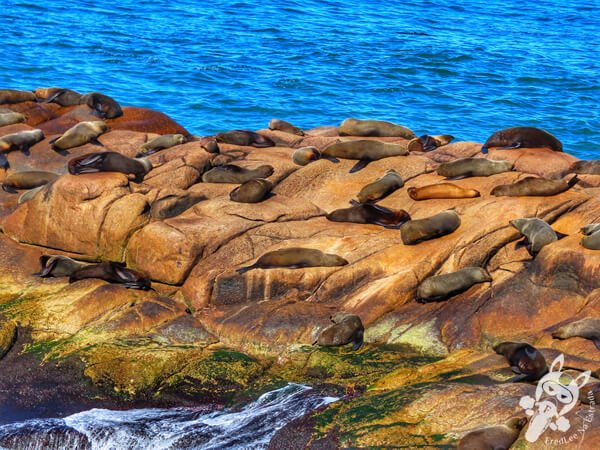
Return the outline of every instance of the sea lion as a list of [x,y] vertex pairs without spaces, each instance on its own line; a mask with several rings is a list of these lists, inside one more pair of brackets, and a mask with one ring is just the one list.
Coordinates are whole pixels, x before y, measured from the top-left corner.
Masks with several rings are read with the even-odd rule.
[[304,166],[308,164],[313,161],[320,159],[322,155],[320,151],[316,147],[308,146],[306,147],[298,148],[293,152],[292,159],[295,164],[299,165]]
[[406,222],[410,220],[410,215],[404,210],[394,210],[378,205],[370,203],[356,203],[349,208],[337,209],[326,215],[327,220],[338,222],[347,222],[365,224],[373,224],[382,226],[391,229],[398,229]]
[[452,233],[460,226],[461,222],[460,216],[454,210],[447,210],[430,217],[423,219],[415,220],[411,220],[402,225],[400,229],[402,241],[406,245],[414,245],[426,240],[437,238]]
[[187,193],[183,195],[167,195],[153,202],[150,208],[150,214],[152,218],[159,219],[164,219],[174,217],[179,215],[201,201],[206,199],[206,197],[202,195],[191,193]]
[[24,102],[29,101],[35,101],[36,98],[33,92],[29,91],[16,90],[10,89],[4,89],[0,91],[0,104],[12,104]]
[[36,129],[32,130],[29,130],[13,133],[0,137],[0,152],[9,152],[15,150],[20,150],[23,152],[27,152],[30,147],[44,139],[44,135],[42,131],[43,130]]
[[219,154],[220,150],[217,142],[215,136],[206,136],[198,139],[202,148],[208,152],[211,153],[215,154]]
[[284,132],[301,136],[304,136],[305,133],[299,128],[286,121],[274,118],[270,120],[268,127],[270,129]]
[[143,178],[152,168],[152,163],[148,160],[143,158],[137,159],[129,158],[116,152],[100,152],[98,153],[91,153],[72,159],[68,162],[68,169],[69,173],[76,175],[99,172],[118,172],[126,174],[134,174],[136,182],[140,182]]
[[359,316],[343,312],[339,312],[329,317],[333,324],[323,330],[319,335],[313,345],[326,346],[340,346],[352,343],[352,347],[354,351],[358,350],[363,344],[364,327]]
[[443,300],[465,291],[475,284],[493,281],[490,275],[484,268],[478,267],[467,267],[455,272],[428,277],[421,283],[417,291],[417,300],[421,303]]
[[185,143],[187,142],[187,138],[181,134],[166,134],[153,139],[140,146],[136,157],[148,156],[161,150]]
[[512,184],[498,185],[491,190],[491,195],[498,196],[552,196],[563,192],[569,189],[579,181],[576,174],[568,182],[564,180],[553,180],[544,178],[530,177],[525,178]]
[[54,87],[52,88],[39,88],[34,91],[35,96],[39,99],[42,99],[42,103],[55,103],[61,106],[68,106],[79,105],[81,102],[82,94],[70,89]]
[[503,342],[493,347],[495,352],[504,356],[510,364],[512,370],[518,375],[508,380],[508,382],[527,381],[536,381],[548,372],[548,370],[545,359],[541,353],[534,347],[526,343]]
[[600,160],[580,160],[582,161],[577,161],[571,164],[570,168],[566,171],[569,173],[583,174],[594,175],[600,175]]
[[595,343],[596,348],[600,350],[600,319],[596,318],[586,318],[568,324],[561,327],[556,331],[552,333],[552,338],[562,339],[566,339],[574,337],[580,337],[591,340]]
[[600,250],[600,231],[597,231],[593,233],[582,238],[581,243],[582,246],[587,249],[592,250]]
[[103,121],[85,121],[77,124],[65,132],[61,137],[53,139],[49,142],[53,149],[58,150],[65,150],[83,145],[92,142],[101,145],[96,138],[106,132],[108,128],[107,124]]
[[20,205],[30,200],[39,192],[44,189],[46,185],[43,185],[26,191],[19,196],[17,203]]
[[585,235],[590,235],[595,233],[600,230],[600,223],[593,223],[585,226],[580,229],[581,233]]
[[19,172],[13,173],[3,180],[2,185],[2,189],[7,192],[16,192],[16,189],[32,189],[53,182],[60,176],[56,173],[41,171],[23,171]]
[[237,272],[241,274],[253,269],[286,268],[291,269],[296,268],[319,267],[326,267],[343,266],[348,264],[347,260],[337,255],[324,253],[320,250],[307,248],[291,247],[268,252],[258,258],[254,264],[237,269]]
[[416,137],[415,133],[411,130],[409,128],[386,121],[376,120],[363,120],[352,118],[348,118],[341,123],[339,130],[339,136],[346,136],[380,137],[401,137],[407,139],[411,139]]
[[355,160],[359,162],[350,170],[350,174],[356,172],[367,166],[370,162],[388,157],[404,155],[408,155],[408,150],[406,144],[388,143],[372,140],[354,140],[334,143],[321,152],[324,157],[331,157]]
[[272,175],[274,171],[272,166],[268,165],[262,165],[254,169],[250,169],[230,164],[226,164],[213,167],[213,168],[203,174],[202,181],[206,183],[222,183],[241,184],[252,179],[263,178],[267,178]]
[[258,148],[272,147],[276,145],[270,138],[251,131],[243,130],[233,130],[231,131],[218,133],[215,137],[217,142],[220,142],[234,145],[245,146],[252,146]]
[[455,138],[451,135],[423,135],[419,137],[411,139],[411,140],[408,144],[408,150],[411,152],[428,152],[432,151],[441,146],[446,145],[451,142]]
[[58,255],[43,255],[39,258],[40,268],[40,272],[33,274],[42,277],[56,277],[71,276],[74,272],[90,265],[91,264],[75,260],[66,256]]
[[458,444],[458,450],[508,450],[518,438],[522,429],[523,429],[527,422],[527,418],[512,418],[504,424],[484,427],[472,431],[463,436]]
[[92,109],[97,116],[103,119],[113,119],[122,116],[123,114],[121,107],[115,100],[108,96],[97,92],[92,92],[82,96],[80,100],[80,104],[86,104]]
[[230,200],[241,203],[257,203],[266,199],[273,186],[271,182],[265,179],[259,178],[256,179],[248,180],[233,190],[230,194]]
[[23,114],[16,112],[0,112],[0,127],[14,124],[19,123],[25,122],[26,118]]
[[510,224],[520,232],[526,239],[527,248],[530,254],[534,256],[545,246],[559,239],[558,236],[548,223],[538,218],[521,218],[519,219],[510,220]]
[[501,149],[536,148],[540,147],[544,148],[548,148],[554,151],[562,152],[562,143],[556,137],[544,130],[533,127],[526,127],[520,126],[505,129],[495,132],[486,140],[481,150],[483,154],[488,153],[488,149],[493,147]]
[[506,161],[501,161],[491,160],[484,158],[462,158],[453,161],[442,163],[437,169],[437,174],[448,178],[471,177],[485,177],[513,170],[513,163]]
[[395,170],[391,169],[386,171],[384,175],[375,181],[364,186],[357,195],[358,202],[362,203],[375,202],[384,198],[403,186],[404,182],[400,174],[398,174]]
[[151,281],[139,272],[126,268],[124,263],[110,262],[104,262],[96,264],[91,264],[72,273],[69,278],[69,284],[83,279],[92,278],[96,278],[101,279],[110,283],[116,283],[121,284],[127,288],[143,290],[150,290],[151,286]]
[[464,198],[471,198],[480,197],[479,191],[472,189],[466,189],[451,183],[440,183],[436,184],[428,185],[420,187],[409,187],[407,190],[408,195],[414,200],[418,201],[430,199]]

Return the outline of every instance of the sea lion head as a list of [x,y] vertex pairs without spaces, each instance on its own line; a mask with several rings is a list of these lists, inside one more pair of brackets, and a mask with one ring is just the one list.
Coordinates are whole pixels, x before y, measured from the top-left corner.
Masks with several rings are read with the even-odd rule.
[[303,147],[298,149],[293,152],[292,158],[294,163],[303,166],[308,164],[313,161],[320,159],[322,155],[320,151],[315,147],[309,146],[307,147]]
[[332,254],[324,253],[324,265],[331,266],[341,266],[349,264],[347,260],[346,259],[335,254]]

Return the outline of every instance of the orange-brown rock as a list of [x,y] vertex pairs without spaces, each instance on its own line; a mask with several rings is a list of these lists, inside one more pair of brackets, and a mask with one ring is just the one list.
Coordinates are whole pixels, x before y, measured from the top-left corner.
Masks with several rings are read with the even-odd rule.
[[133,107],[122,107],[123,115],[117,118],[106,121],[110,129],[114,130],[121,129],[150,133],[161,134],[183,134],[188,137],[190,133],[187,130],[163,113],[149,109]]

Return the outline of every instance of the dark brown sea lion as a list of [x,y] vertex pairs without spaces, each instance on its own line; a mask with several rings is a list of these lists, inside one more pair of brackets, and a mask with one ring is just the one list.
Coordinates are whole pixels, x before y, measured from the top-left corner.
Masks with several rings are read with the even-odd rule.
[[512,371],[519,375],[508,380],[509,382],[524,381],[536,381],[548,372],[548,370],[545,359],[541,353],[534,347],[526,343],[503,342],[493,347],[495,352],[504,356],[510,364]]
[[554,180],[543,178],[531,177],[527,177],[515,183],[496,186],[492,190],[490,195],[499,196],[552,196],[564,192],[572,187],[579,181],[575,174],[568,182],[564,180]]
[[23,114],[16,112],[0,112],[0,127],[13,124],[25,122],[26,118]]
[[101,152],[99,153],[91,153],[72,159],[68,162],[68,169],[69,173],[76,175],[99,172],[118,172],[126,174],[133,174],[135,177],[135,181],[140,182],[143,178],[152,168],[152,163],[145,158],[135,159],[129,158],[116,152]]
[[297,135],[304,136],[304,131],[299,128],[286,121],[274,118],[270,120],[268,127],[272,130],[276,130]]
[[221,153],[217,142],[215,137],[213,136],[207,136],[199,139],[200,144],[203,149],[210,153],[217,154]]
[[53,149],[58,150],[65,150],[83,145],[92,142],[101,145],[96,138],[108,130],[107,124],[103,121],[85,121],[79,123],[66,131],[61,137],[49,141]]
[[432,151],[441,146],[446,145],[451,142],[455,138],[451,135],[423,135],[417,138],[413,138],[409,143],[408,148],[410,152],[427,152]]
[[308,164],[313,161],[320,159],[322,155],[320,151],[316,147],[308,146],[306,147],[298,148],[293,152],[292,159],[294,163],[300,165],[304,166]]
[[265,179],[259,178],[256,179],[248,180],[233,190],[230,194],[230,200],[241,203],[257,203],[265,200],[268,196],[273,186],[271,182]]
[[124,263],[108,262],[93,264],[78,270],[72,273],[69,278],[69,284],[83,279],[92,278],[97,278],[108,282],[121,284],[127,288],[143,290],[148,290],[152,287],[150,280],[140,273],[131,269],[126,268]]
[[544,130],[533,127],[521,127],[508,128],[494,132],[487,140],[481,149],[482,153],[487,153],[489,148],[495,147],[501,149],[536,148],[548,148],[554,151],[562,152],[562,143],[556,137]]
[[269,165],[262,165],[254,169],[250,169],[230,164],[225,164],[214,167],[203,174],[202,181],[206,183],[222,183],[241,184],[252,179],[263,178],[267,178],[273,174],[273,167]]
[[348,264],[347,260],[337,255],[324,253],[320,250],[307,248],[291,247],[268,252],[263,255],[252,265],[237,269],[237,272],[241,274],[253,269],[286,268],[290,269],[295,268],[320,267],[326,267],[343,266]]
[[70,89],[53,87],[54,88],[39,88],[34,91],[35,95],[38,99],[42,99],[43,103],[55,103],[61,106],[68,106],[79,105],[81,102],[82,94],[79,93]]
[[0,104],[12,104],[24,102],[29,101],[35,101],[36,98],[33,92],[29,91],[16,90],[10,89],[4,89],[0,91]]
[[358,194],[357,197],[359,203],[375,202],[384,198],[403,186],[404,184],[401,175],[391,168],[381,177],[375,181],[364,186]]
[[139,147],[139,151],[136,155],[136,157],[148,156],[161,150],[185,143],[187,142],[187,138],[181,134],[166,134],[153,139],[147,142]]
[[577,161],[573,163],[570,167],[567,172],[570,173],[583,174],[596,175],[600,175],[600,160],[580,160],[582,161]]
[[437,238],[454,232],[461,224],[460,216],[455,211],[447,210],[425,219],[411,220],[402,225],[400,229],[402,241],[406,245],[414,245],[426,240]]
[[252,146],[258,148],[272,147],[276,145],[270,138],[251,131],[243,130],[233,130],[231,131],[218,133],[215,137],[217,142],[220,142],[234,145],[245,146]]
[[27,152],[31,146],[45,139],[42,130],[36,129],[34,130],[29,130],[13,133],[0,137],[0,152],[9,152],[15,150],[19,150],[23,152]]
[[406,144],[387,143],[374,140],[354,140],[350,141],[338,142],[331,145],[321,152],[324,157],[331,157],[355,160],[359,162],[350,170],[350,174],[356,172],[367,166],[369,162],[389,157],[404,155],[408,155],[408,150]]
[[526,239],[527,248],[530,254],[534,256],[545,246],[553,242],[558,240],[558,236],[548,223],[538,218],[522,218],[518,219],[510,220],[510,224],[520,232]]
[[40,272],[33,274],[42,277],[56,277],[71,276],[74,272],[90,265],[89,263],[81,262],[65,256],[59,255],[44,255],[39,258],[40,268]]
[[339,130],[339,136],[346,136],[381,137],[402,137],[406,139],[411,139],[416,137],[413,131],[406,127],[385,121],[377,120],[363,120],[352,118],[348,118],[341,123]]
[[479,191],[472,189],[466,189],[451,183],[440,183],[436,184],[428,185],[420,187],[409,187],[407,190],[408,195],[414,200],[418,201],[430,199],[464,198],[471,198],[480,197]]
[[150,209],[150,214],[152,218],[159,219],[164,219],[174,217],[179,215],[201,201],[206,199],[206,197],[199,194],[187,193],[183,195],[167,195],[153,202]]
[[352,343],[353,350],[358,350],[363,344],[364,327],[359,316],[343,312],[339,312],[329,317],[333,324],[323,330],[319,335],[313,345],[326,346],[340,346]]
[[485,177],[504,172],[511,171],[513,168],[513,163],[506,161],[497,161],[484,158],[464,158],[452,161],[443,163],[437,168],[437,174],[448,178],[471,177]]
[[373,224],[382,226],[386,228],[394,229],[398,229],[406,222],[410,220],[410,215],[404,210],[394,210],[378,205],[370,203],[356,203],[349,208],[337,209],[326,215],[327,220],[338,222],[345,222],[365,224]]
[[420,285],[417,291],[417,300],[421,303],[443,300],[465,291],[475,284],[492,281],[490,274],[484,269],[480,267],[467,267],[452,273],[444,274],[430,277],[425,279]]
[[522,429],[523,429],[527,422],[527,418],[512,418],[504,424],[484,427],[471,431],[461,438],[458,444],[458,450],[508,450],[518,438]]
[[580,320],[570,323],[561,327],[556,331],[552,333],[552,338],[562,339],[566,339],[574,337],[580,337],[592,340],[597,348],[600,350],[600,319],[596,318],[585,318]]
[[113,98],[100,93],[94,92],[83,95],[80,100],[80,104],[86,104],[93,110],[98,117],[105,119],[113,119],[122,116],[123,114],[121,107]]
[[3,180],[2,185],[2,189],[7,192],[16,192],[16,189],[32,189],[53,182],[58,179],[59,175],[51,172],[39,171],[24,171],[13,173]]

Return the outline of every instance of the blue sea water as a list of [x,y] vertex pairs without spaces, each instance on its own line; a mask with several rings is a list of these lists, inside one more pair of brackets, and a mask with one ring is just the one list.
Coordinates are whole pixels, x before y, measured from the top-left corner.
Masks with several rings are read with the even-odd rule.
[[598,0],[463,0],[459,3],[446,0],[406,1],[378,0],[349,1],[315,0],[262,1],[122,0],[115,2],[96,0],[2,0],[0,36],[3,60],[0,86],[25,89],[59,85],[85,92],[97,89],[125,104],[154,108],[169,114],[196,135],[236,128],[260,129],[273,117],[284,118],[303,128],[339,124],[345,117],[379,118],[407,125],[419,133],[449,133],[462,140],[484,141],[493,131],[510,126],[527,125],[542,127],[562,139],[565,150],[583,158],[600,157],[600,22],[598,18]]

